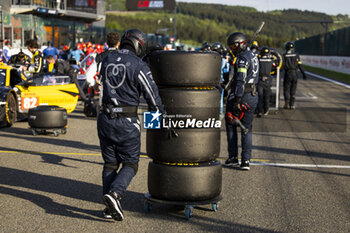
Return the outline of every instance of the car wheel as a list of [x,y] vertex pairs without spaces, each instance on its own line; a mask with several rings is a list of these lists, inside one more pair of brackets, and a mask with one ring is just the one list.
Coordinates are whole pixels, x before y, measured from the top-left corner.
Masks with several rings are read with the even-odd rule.
[[10,93],[9,93],[7,97],[6,104],[0,108],[0,115],[2,123],[1,125],[7,126],[11,126],[16,122],[17,118],[17,103],[14,95]]
[[214,86],[219,84],[221,71],[222,59],[218,53],[214,52],[199,52],[177,51],[156,51],[150,54],[150,67],[156,83],[161,86]]
[[149,163],[148,172],[148,189],[152,197],[164,200],[177,201],[204,201],[213,199],[219,196],[221,192],[222,182],[222,167],[219,161],[197,165],[184,165],[180,166],[176,165],[169,165],[152,162]]

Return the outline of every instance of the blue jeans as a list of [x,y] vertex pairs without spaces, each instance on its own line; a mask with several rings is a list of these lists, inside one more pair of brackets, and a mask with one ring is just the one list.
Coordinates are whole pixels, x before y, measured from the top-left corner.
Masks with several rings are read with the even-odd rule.
[[[251,107],[250,111],[246,112],[241,120],[242,124],[249,130],[247,134],[242,133],[241,131],[242,152],[241,156],[243,160],[251,160],[252,144],[252,126],[254,115],[254,113],[258,103],[258,96],[256,95],[254,96],[249,93],[245,93],[242,98],[241,103],[248,103]],[[229,122],[226,117],[226,128],[228,147],[229,158],[238,157],[238,141],[237,126]],[[232,112],[233,98],[229,98],[226,108],[226,112]]]
[[[100,113],[97,123],[98,134],[100,141],[100,145],[104,162],[104,166],[102,174],[103,188],[103,195],[111,191],[115,192],[121,196],[123,196],[126,190],[136,173],[140,154],[140,133],[138,121],[137,117],[129,118],[131,121],[126,118],[120,118],[110,119],[105,113]],[[122,163],[122,168],[118,171],[119,167]]]

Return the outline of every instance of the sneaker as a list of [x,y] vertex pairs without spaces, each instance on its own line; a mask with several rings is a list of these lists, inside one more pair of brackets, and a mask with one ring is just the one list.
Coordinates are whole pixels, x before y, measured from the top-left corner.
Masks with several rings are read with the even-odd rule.
[[124,218],[123,212],[120,204],[120,200],[121,198],[117,193],[110,191],[109,193],[104,195],[103,198],[105,204],[109,210],[111,215],[114,220],[118,221],[122,221]]
[[269,110],[267,110],[264,114],[264,116],[267,116],[269,114]]
[[242,160],[240,167],[242,170],[250,170],[249,163],[250,163],[249,160]]
[[291,105],[290,108],[291,109],[295,109],[296,108],[295,105]]
[[226,160],[224,165],[226,166],[230,166],[239,165],[238,157],[231,157],[233,158],[229,158]]
[[103,211],[103,215],[105,219],[112,219],[111,211],[107,208],[106,207]]

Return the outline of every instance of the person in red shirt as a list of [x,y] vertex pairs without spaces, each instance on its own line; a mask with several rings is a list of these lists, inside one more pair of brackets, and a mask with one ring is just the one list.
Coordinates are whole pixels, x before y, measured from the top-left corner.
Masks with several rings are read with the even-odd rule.
[[90,55],[89,54],[94,52],[94,48],[92,47],[92,43],[90,42],[88,42],[86,46],[86,55]]

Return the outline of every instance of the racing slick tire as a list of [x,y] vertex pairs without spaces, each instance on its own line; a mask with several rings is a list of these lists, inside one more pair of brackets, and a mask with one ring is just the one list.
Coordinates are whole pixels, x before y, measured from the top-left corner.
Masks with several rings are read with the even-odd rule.
[[213,199],[220,195],[222,186],[222,167],[219,161],[215,161],[197,165],[169,165],[152,162],[149,163],[148,170],[148,189],[152,197],[164,200],[177,201],[204,201]]
[[15,96],[13,94],[9,93],[7,96],[6,100],[6,104],[0,107],[0,125],[3,126],[7,126],[9,127],[13,125],[17,120],[17,104]]
[[168,162],[202,162],[215,160],[219,156],[220,148],[220,128],[201,129],[174,129],[177,135],[175,137],[172,130],[162,129],[147,130],[146,150],[149,157],[157,161]]
[[68,118],[66,109],[58,106],[39,106],[35,108],[29,109],[28,114],[28,122],[31,128],[44,129],[64,128],[67,124],[67,118]]
[[276,70],[278,66],[280,70],[281,68],[283,63],[283,59],[282,54],[278,51],[280,50],[274,49],[273,48],[271,49],[270,50],[272,57],[273,60],[276,65],[276,67],[273,67],[271,74],[274,75],[276,74]]
[[219,119],[220,107],[220,91],[214,88],[210,89],[190,88],[187,89],[183,88],[160,88],[159,92],[166,111],[167,115],[174,116],[178,119],[179,118],[190,118],[204,121],[212,118]]
[[154,77],[156,84],[160,86],[214,86],[219,84],[221,71],[222,59],[219,53],[211,52],[167,51],[156,51],[150,54],[150,68]]

